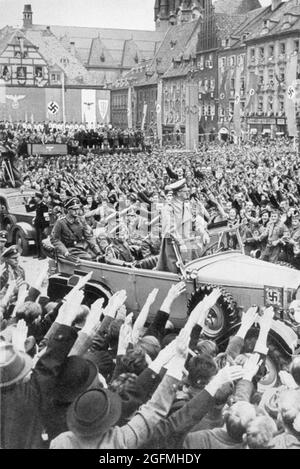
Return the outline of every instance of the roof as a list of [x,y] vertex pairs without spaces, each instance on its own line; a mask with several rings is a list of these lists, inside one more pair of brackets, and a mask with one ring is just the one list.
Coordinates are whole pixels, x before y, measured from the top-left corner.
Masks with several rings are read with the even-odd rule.
[[[289,33],[300,30],[300,6],[298,0],[289,0],[289,1],[281,3],[273,12],[270,6],[264,9],[264,14],[259,18],[259,22],[256,21],[252,27],[249,35],[246,40],[256,39],[262,37],[266,37],[272,35],[276,35],[284,33],[288,30]],[[267,30],[266,25],[267,20],[270,20],[270,26]],[[291,17],[291,23],[287,22],[289,14]]]
[[216,0],[214,3],[216,13],[220,13],[229,15],[236,14],[245,14],[253,10],[261,7],[260,0]]
[[239,14],[231,15],[227,15],[219,13],[216,13],[216,21],[219,37],[221,40],[229,37],[236,32],[237,29],[244,23],[246,19],[246,15]]
[[57,66],[64,71],[68,84],[92,84],[90,78],[89,74],[85,68],[78,59],[71,54],[56,37],[50,30],[25,29],[24,32],[25,37],[34,45],[39,48],[39,52],[44,58],[50,66],[54,67]]
[[[149,31],[120,29],[98,28],[63,26],[51,25],[50,29],[57,38],[67,43],[74,42],[80,59],[84,65],[91,65],[88,58],[92,57],[94,65],[103,66],[99,56],[98,59],[98,65],[95,61],[96,56],[92,54],[93,40],[100,38],[102,45],[109,51],[114,64],[120,65],[122,62],[125,41],[134,41],[139,51],[140,57],[146,59],[152,58],[155,52],[157,45],[163,38],[164,33],[157,31]],[[33,25],[34,30],[41,30],[46,29],[46,26],[40,25]]]

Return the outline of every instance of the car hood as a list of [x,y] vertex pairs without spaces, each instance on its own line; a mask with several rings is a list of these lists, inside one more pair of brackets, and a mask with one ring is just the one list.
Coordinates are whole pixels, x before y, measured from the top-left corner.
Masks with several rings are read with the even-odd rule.
[[292,269],[288,267],[270,263],[252,258],[237,252],[226,252],[228,253],[216,254],[190,262],[186,267],[186,271],[198,271],[198,280],[208,283],[215,283],[229,285],[236,285],[256,287],[260,288],[266,286],[281,287],[295,289],[300,285],[300,271]]

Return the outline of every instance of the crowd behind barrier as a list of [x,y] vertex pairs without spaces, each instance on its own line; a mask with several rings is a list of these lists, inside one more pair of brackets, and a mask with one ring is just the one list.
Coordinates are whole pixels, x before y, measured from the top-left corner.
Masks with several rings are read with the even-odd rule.
[[[1,418],[0,445],[2,449],[136,449],[300,449],[300,358],[295,356],[288,367],[279,373],[281,385],[275,389],[261,391],[257,384],[266,373],[266,357],[268,353],[268,337],[274,315],[273,307],[260,310],[254,306],[243,312],[239,328],[230,339],[225,351],[220,352],[214,341],[203,338],[201,334],[209,311],[219,299],[222,291],[216,288],[194,307],[182,331],[176,331],[172,322],[175,300],[186,291],[184,281],[172,286],[152,321],[146,321],[158,293],[157,289],[150,291],[145,303],[136,317],[125,309],[127,294],[122,288],[111,297],[105,307],[102,298],[88,307],[83,303],[83,293],[77,284],[62,300],[48,297],[48,268],[43,263],[33,283],[28,284],[24,270],[20,267],[18,247],[5,245],[7,235],[1,230],[0,301],[1,328],[0,339],[0,382]],[[265,145],[253,143],[241,146],[212,143],[193,152],[175,151],[153,147],[151,152],[104,154],[69,155],[61,157],[28,157],[19,153],[16,161],[22,180],[19,189],[24,195],[27,189],[34,189],[33,199],[24,198],[25,210],[34,212],[40,258],[45,254],[42,245],[46,238],[61,255],[79,257],[86,253],[97,261],[106,261],[111,257],[128,265],[135,265],[158,255],[168,233],[175,238],[182,255],[198,256],[209,241],[211,228],[221,225],[228,229],[224,249],[237,249],[237,234],[229,229],[239,227],[246,253],[273,262],[284,260],[298,267],[300,229],[299,224],[299,163],[293,149],[283,140]],[[300,306],[297,293],[293,306],[299,318]],[[81,288],[91,279],[89,273],[80,283]],[[251,335],[253,324],[258,324],[258,335]],[[2,186],[9,185],[2,170]],[[194,237],[198,241],[188,248],[188,241]]]

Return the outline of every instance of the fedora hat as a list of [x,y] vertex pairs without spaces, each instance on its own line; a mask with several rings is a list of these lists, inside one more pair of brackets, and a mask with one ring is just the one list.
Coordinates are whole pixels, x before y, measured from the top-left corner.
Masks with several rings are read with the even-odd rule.
[[121,415],[121,399],[119,395],[110,391],[102,389],[90,389],[76,398],[69,408],[67,414],[67,423],[69,430],[78,435],[84,437],[95,437],[104,433],[117,423]]
[[79,356],[69,356],[65,361],[57,378],[57,382],[53,396],[54,400],[65,403],[70,403],[81,393],[88,389],[98,374],[97,366],[91,361]]
[[31,371],[32,367],[32,360],[30,356],[23,352],[16,351],[11,343],[4,342],[0,342],[0,388],[8,387],[19,382]]

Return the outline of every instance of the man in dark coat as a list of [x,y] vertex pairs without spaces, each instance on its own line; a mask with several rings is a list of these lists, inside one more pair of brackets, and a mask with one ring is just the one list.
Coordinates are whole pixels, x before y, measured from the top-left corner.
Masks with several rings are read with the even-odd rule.
[[43,194],[37,191],[34,198],[25,205],[27,212],[31,212],[36,211],[36,215],[34,219],[34,225],[36,232],[36,239],[37,255],[39,259],[44,258],[42,251],[42,241],[44,237],[44,232],[45,228],[49,227],[49,208],[43,201]]

